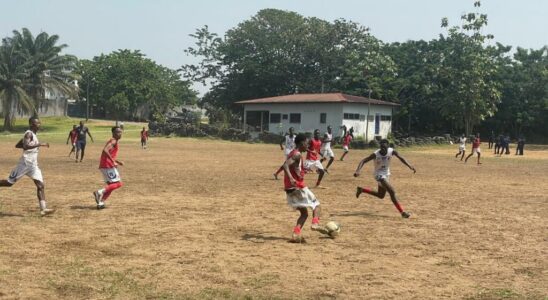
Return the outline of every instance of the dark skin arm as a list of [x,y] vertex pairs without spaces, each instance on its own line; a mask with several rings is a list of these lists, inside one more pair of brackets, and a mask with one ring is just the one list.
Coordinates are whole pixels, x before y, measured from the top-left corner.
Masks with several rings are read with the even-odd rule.
[[398,152],[394,150],[393,153],[393,155],[397,157],[400,161],[408,167],[415,173],[416,173],[416,169],[408,163],[406,159],[401,156],[400,156]]
[[285,136],[281,139],[280,143],[280,147],[282,151],[283,149],[284,151],[283,144],[285,141]]
[[354,177],[358,177],[363,166],[368,162],[374,159],[375,159],[375,155],[373,152],[371,155],[361,160],[354,174]]
[[86,130],[87,133],[91,139],[92,142],[94,142],[94,140],[89,130],[90,129]]
[[68,144],[68,142],[71,136],[72,131],[70,132],[69,133],[67,139],[66,144]]
[[288,177],[290,181],[292,186],[296,186],[296,181],[294,177],[292,176],[290,172],[290,168],[296,168],[298,167],[301,160],[301,155],[300,153],[296,153],[296,154],[286,160],[283,165],[284,174]]
[[[49,143],[42,143],[34,145],[31,145],[32,139],[32,135],[29,131],[24,137],[16,146],[16,148],[21,148],[24,150],[28,150],[44,146],[49,148]],[[21,144],[22,143],[21,147],[17,147]]]

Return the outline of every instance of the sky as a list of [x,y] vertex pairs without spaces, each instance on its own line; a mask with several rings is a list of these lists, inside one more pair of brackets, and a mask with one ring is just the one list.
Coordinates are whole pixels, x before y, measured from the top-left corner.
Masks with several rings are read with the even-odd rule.
[[[475,11],[474,0],[273,0],[89,0],[0,0],[0,37],[11,36],[11,32],[26,27],[35,35],[42,31],[60,36],[60,42],[69,45],[65,52],[84,59],[90,59],[102,53],[106,54],[119,49],[141,50],[149,58],[164,66],[175,69],[185,64],[196,63],[197,59],[185,54],[184,49],[194,46],[195,40],[188,35],[207,24],[210,31],[223,36],[225,32],[253,16],[261,9],[273,8],[296,12],[306,17],[315,17],[329,21],[344,19],[356,22],[369,28],[372,35],[385,42],[403,42],[409,40],[432,40],[446,31],[440,27],[442,17],[448,17],[450,25],[459,25],[461,13]],[[488,25],[484,32],[493,34],[495,42],[517,47],[538,49],[548,44],[548,0],[483,0],[480,12],[488,14]],[[202,95],[208,88],[199,85],[194,86]]]

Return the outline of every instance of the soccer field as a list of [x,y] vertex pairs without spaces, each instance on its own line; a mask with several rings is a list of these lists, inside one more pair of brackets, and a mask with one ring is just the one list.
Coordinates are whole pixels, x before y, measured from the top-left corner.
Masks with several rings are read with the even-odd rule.
[[[548,295],[548,148],[526,145],[524,158],[512,155],[494,157],[483,143],[482,166],[475,165],[475,157],[466,164],[455,160],[456,146],[439,146],[398,150],[418,171],[414,174],[397,160],[393,160],[391,181],[404,208],[412,214],[411,219],[402,219],[388,198],[381,200],[365,195],[355,199],[355,186],[377,187],[372,175],[372,162],[365,166],[359,179],[352,176],[357,163],[372,150],[351,150],[344,163],[336,160],[322,182],[327,189],[313,189],[323,208],[322,224],[334,219],[343,225],[338,239],[330,239],[310,230],[311,216],[303,231],[306,244],[287,243],[298,214],[287,206],[282,180],[275,181],[271,175],[283,161],[283,153],[277,145],[237,143],[205,139],[151,138],[148,150],[140,150],[139,131],[127,131],[121,141],[119,157],[127,165],[119,169],[125,186],[113,193],[104,210],[97,210],[91,193],[103,185],[98,168],[99,155],[109,132],[96,133],[95,143],[88,143],[85,161],[77,164],[66,156],[70,150],[61,137],[55,137],[50,148],[41,149],[39,161],[45,179],[47,203],[58,211],[52,216],[40,217],[34,184],[26,177],[11,188],[0,188],[0,299],[107,299],[173,299],[408,299],[464,298],[469,299],[546,299]],[[22,153],[13,147],[18,137],[0,137],[0,178],[6,178]],[[317,176],[309,173],[305,181],[312,187]],[[39,136],[42,141],[48,141],[48,135]]]

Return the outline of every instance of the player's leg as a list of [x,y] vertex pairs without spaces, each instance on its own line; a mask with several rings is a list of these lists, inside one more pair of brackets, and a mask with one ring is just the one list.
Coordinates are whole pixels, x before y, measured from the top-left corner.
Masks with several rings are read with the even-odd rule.
[[85,154],[86,143],[84,142],[83,144],[82,142],[81,149],[80,161],[81,163],[83,159]]
[[45,195],[45,186],[42,175],[41,170],[37,167],[32,167],[34,168],[30,169],[27,175],[32,178],[36,186],[37,190],[37,197],[39,202],[40,212],[42,216],[44,216],[50,214],[54,212],[54,210],[52,209],[47,208],[46,200]]
[[343,155],[341,156],[340,161],[343,161],[345,156],[347,155],[348,151],[347,149],[343,149],[344,151],[343,150]]
[[462,154],[460,160],[461,162],[464,158],[465,154],[465,150],[462,150]]
[[301,236],[302,229],[308,217],[308,211],[307,207],[297,207],[299,208],[295,208],[300,212],[300,215],[297,221],[296,225],[293,230],[292,237],[290,241],[299,243],[303,241],[302,234]]
[[409,218],[410,214],[404,211],[397,199],[396,192],[386,179],[382,178],[378,181],[386,190],[389,194],[392,202],[397,209],[400,213],[403,218]]
[[273,174],[275,179],[278,180],[278,176],[280,172],[281,173],[283,170],[283,165],[279,167],[277,171]]
[[329,158],[328,164],[326,165],[325,170],[327,173],[328,169],[333,162],[334,160],[334,156],[331,152],[331,156]]
[[369,188],[367,188],[357,187],[356,196],[357,199],[361,194],[362,193],[366,193],[374,196],[380,199],[382,199],[385,197],[386,193],[386,189],[382,186],[380,182],[378,184],[378,190],[376,191],[372,190]]
[[325,170],[322,168],[318,168],[317,170],[318,174],[318,178],[316,183],[316,187],[321,187],[320,185],[325,173]]
[[473,155],[475,151],[473,149],[472,152],[466,157],[465,162],[466,163],[468,159],[472,156],[473,156]]
[[477,163],[478,165],[481,164],[480,160],[481,156],[481,152],[479,151],[477,151],[477,155],[478,155],[477,159]]

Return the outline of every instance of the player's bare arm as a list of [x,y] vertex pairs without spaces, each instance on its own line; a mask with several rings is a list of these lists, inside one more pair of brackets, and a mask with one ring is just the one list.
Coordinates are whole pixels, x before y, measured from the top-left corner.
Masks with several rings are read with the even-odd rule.
[[397,157],[400,161],[408,167],[415,173],[416,173],[416,169],[408,163],[406,159],[399,155],[399,154],[395,149],[393,152],[393,155]]
[[280,142],[279,146],[280,144],[280,149],[283,150],[284,150],[283,145],[283,144],[285,141],[285,135]]
[[25,150],[28,150],[40,147],[48,147],[49,149],[49,143],[40,143],[36,145],[31,145],[32,139],[32,135],[30,132],[26,134],[23,139],[23,144],[22,148]]
[[357,168],[354,174],[354,177],[358,177],[363,166],[368,162],[374,159],[375,158],[375,154],[373,152],[371,155],[365,158],[359,163]]
[[94,142],[94,140],[89,130],[88,128],[87,133],[89,136],[92,142]]
[[71,133],[73,132],[69,132],[66,143],[68,145],[69,140],[71,136]]

